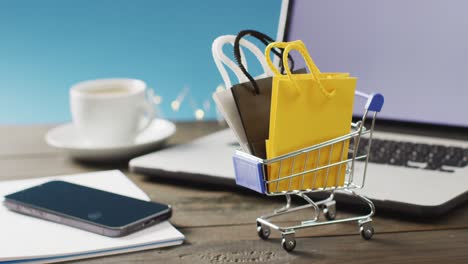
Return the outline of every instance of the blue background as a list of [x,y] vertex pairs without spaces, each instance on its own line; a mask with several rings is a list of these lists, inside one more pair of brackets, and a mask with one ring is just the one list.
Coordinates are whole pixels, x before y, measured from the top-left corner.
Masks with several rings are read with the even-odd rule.
[[[39,123],[54,123],[70,121],[68,94],[69,87],[76,82],[89,79],[117,77],[141,78],[163,98],[161,108],[164,118],[180,120],[193,119],[195,108],[203,108],[203,101],[212,102],[205,118],[211,119],[217,116],[210,96],[222,80],[214,64],[211,53],[211,43],[219,35],[234,34],[243,29],[256,29],[276,38],[281,0],[225,1],[216,0],[192,1],[188,0],[168,1],[140,0],[136,1],[94,0],[66,1],[50,0],[32,1],[17,0],[13,1],[0,1],[0,124]],[[182,91],[184,86],[189,86],[189,93],[178,112],[171,111],[170,104]]]

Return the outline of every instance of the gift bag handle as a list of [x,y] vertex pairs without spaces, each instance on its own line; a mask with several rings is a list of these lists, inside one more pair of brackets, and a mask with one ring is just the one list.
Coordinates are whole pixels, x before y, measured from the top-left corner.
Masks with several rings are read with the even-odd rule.
[[320,80],[322,74],[310,56],[303,42],[299,40],[291,42],[278,42],[272,43],[266,48],[265,53],[265,57],[267,58],[267,62],[270,67],[276,75],[282,75],[276,68],[273,64],[269,55],[272,48],[284,48],[283,57],[283,64],[285,68],[286,74],[291,81],[294,85],[299,94],[300,91],[294,78],[288,63],[288,57],[289,53],[293,50],[297,50],[301,55],[305,61],[307,66],[310,71],[309,75],[315,80],[321,90],[327,97],[331,97],[335,94],[335,90],[331,91],[327,91],[322,84]]
[[[213,58],[218,69],[223,79],[226,89],[233,87],[231,81],[225,67],[226,66],[235,74],[239,82],[244,82],[248,81],[236,63],[227,56],[224,53],[222,49],[225,44],[229,44],[234,45],[236,35],[225,35],[217,38],[213,41],[212,48],[212,52]],[[247,40],[242,39],[240,43],[241,45],[249,50],[258,58],[264,58],[262,51],[254,44]],[[262,65],[264,70],[269,70],[267,65]],[[242,62],[247,66],[244,55]],[[241,49],[240,51],[243,56],[243,52]]]
[[[243,73],[248,79],[251,83],[254,89],[255,94],[260,94],[260,90],[255,80],[247,70],[244,66],[244,58],[241,50],[239,44],[243,37],[247,36],[251,36],[257,39],[261,42],[266,46],[270,43],[275,42],[272,38],[265,34],[255,30],[242,30],[237,34],[234,44],[234,56],[237,62],[237,64]],[[257,56],[257,60],[258,59],[262,65],[263,69],[265,73],[271,73],[268,67],[265,63],[265,59],[263,55],[261,57]],[[273,50],[273,53],[281,59],[283,52],[276,51],[278,50]],[[291,61],[291,68],[294,69],[294,62],[290,56],[289,58]],[[281,68],[283,67],[281,62]]]
[[[297,41],[287,42],[273,42],[268,45],[265,50],[265,55],[267,62],[267,63],[273,72],[278,75],[282,75],[274,65],[271,59],[270,52],[271,54],[273,48],[282,49],[284,50],[288,45],[292,44],[296,44],[305,47],[304,43],[299,40],[295,40]],[[320,75],[321,73],[317,66],[313,62],[308,64],[306,60],[307,67],[308,66],[310,70],[310,71],[316,75]],[[284,56],[280,58],[282,59],[282,64],[286,67],[283,60]],[[290,55],[288,54],[287,53],[288,57],[287,57],[289,60]],[[283,50],[283,55],[284,55],[284,51]]]
[[[290,42],[272,42],[266,47],[265,52],[265,57],[268,65],[273,72],[273,73],[278,75],[282,75],[283,71],[283,69],[282,69],[280,73],[277,68],[273,63],[271,59],[271,53],[272,51],[275,55],[280,54],[280,60],[281,68],[283,68],[284,68],[284,64],[282,58],[283,58],[284,50],[286,47]],[[292,56],[288,55],[288,59],[292,62],[291,66],[294,66],[294,62],[291,57]],[[282,50],[281,54],[276,51],[275,49]]]
[[328,97],[333,97],[336,92],[336,88],[329,91],[325,88],[320,80],[322,74],[319,69],[316,65],[306,49],[305,45],[302,41],[298,40],[290,43],[284,50],[283,57],[283,62],[285,66],[285,71],[289,78],[294,84],[297,90],[299,91],[299,89],[288,64],[288,59],[287,55],[293,50],[297,50],[302,56],[311,72],[310,71],[310,75],[313,75],[315,80],[319,86],[323,94]]
[[212,55],[215,63],[220,73],[225,85],[226,89],[230,88],[232,85],[229,75],[225,67],[227,66],[236,76],[238,79],[242,79],[242,73],[235,63],[223,53],[222,49],[224,45],[229,43],[233,44],[235,37],[234,35],[225,35],[217,38],[213,41],[212,46]]

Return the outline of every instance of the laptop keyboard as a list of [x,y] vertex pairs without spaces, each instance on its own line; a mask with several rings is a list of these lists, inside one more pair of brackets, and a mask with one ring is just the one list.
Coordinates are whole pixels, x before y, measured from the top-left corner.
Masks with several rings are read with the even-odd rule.
[[[369,162],[382,164],[386,164],[416,168],[421,168],[431,170],[437,170],[449,172],[453,172],[453,167],[461,168],[468,165],[468,148],[463,148],[451,146],[435,145],[424,144],[377,139],[373,138]],[[368,138],[361,138],[358,151],[358,155],[365,155],[368,144]]]

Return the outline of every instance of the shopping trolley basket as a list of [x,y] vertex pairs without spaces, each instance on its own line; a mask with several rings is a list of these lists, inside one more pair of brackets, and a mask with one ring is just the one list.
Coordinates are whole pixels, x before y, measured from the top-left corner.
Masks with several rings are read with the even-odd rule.
[[[312,146],[270,159],[262,159],[238,150],[233,157],[236,179],[237,184],[270,196],[284,195],[286,199],[285,206],[269,214],[257,218],[257,231],[260,238],[267,239],[270,234],[270,229],[278,230],[282,235],[282,247],[287,251],[291,251],[296,247],[295,234],[295,229],[354,221],[358,223],[360,233],[364,239],[369,240],[374,234],[371,217],[375,214],[375,207],[369,199],[355,192],[354,189],[360,189],[364,187],[367,167],[372,139],[372,134],[377,114],[383,106],[384,98],[381,94],[373,94],[369,95],[361,92],[356,92],[356,95],[367,99],[362,119],[355,123],[351,123],[351,133]],[[365,215],[340,219],[336,219],[336,203],[334,197],[335,192],[345,193],[361,200],[369,206],[371,212]],[[315,213],[313,219],[306,220],[295,226],[279,226],[268,220],[276,216],[294,212],[311,207]],[[302,163],[307,164],[308,157],[318,158],[315,167],[299,166],[300,171],[292,164],[301,157],[306,160]],[[330,194],[326,199],[319,201],[314,201],[306,194],[314,192],[326,192]],[[291,207],[291,195],[298,196],[306,201],[306,205]],[[277,179],[268,179],[267,174],[268,170],[273,168],[273,163],[279,170]],[[333,159],[331,154],[334,149],[338,149],[342,154],[339,160]],[[355,175],[355,162],[362,162],[363,168],[358,175]],[[341,175],[345,175],[343,181],[334,180],[334,184],[329,184],[329,179],[335,179]],[[368,115],[372,117],[369,130],[364,125]],[[321,209],[327,221],[318,221]],[[282,166],[289,167],[291,168],[286,175]],[[316,178],[322,177],[323,185]],[[366,142],[366,146],[359,146],[361,142]],[[344,153],[347,146],[349,142],[348,153]],[[323,157],[329,158],[323,163]],[[361,137],[368,139],[361,141]],[[282,188],[277,187],[281,184]]]

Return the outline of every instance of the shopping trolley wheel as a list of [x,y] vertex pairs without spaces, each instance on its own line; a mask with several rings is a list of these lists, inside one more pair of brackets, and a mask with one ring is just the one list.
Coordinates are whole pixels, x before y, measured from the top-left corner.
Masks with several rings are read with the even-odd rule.
[[331,201],[324,204],[323,213],[327,220],[334,220],[336,217],[336,203],[335,201]]
[[257,222],[257,232],[259,237],[264,240],[268,239],[271,233],[270,228],[267,226],[261,225],[261,224]]
[[372,237],[374,233],[374,229],[371,222],[370,221],[365,223],[364,223],[360,225],[360,233],[362,237],[366,240],[370,240]]
[[285,250],[288,252],[290,252],[294,250],[296,246],[296,241],[294,235],[294,233],[291,233],[287,234],[283,234],[283,238],[282,239],[281,244],[284,250]]

